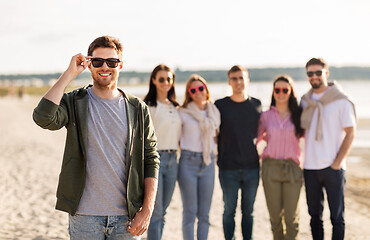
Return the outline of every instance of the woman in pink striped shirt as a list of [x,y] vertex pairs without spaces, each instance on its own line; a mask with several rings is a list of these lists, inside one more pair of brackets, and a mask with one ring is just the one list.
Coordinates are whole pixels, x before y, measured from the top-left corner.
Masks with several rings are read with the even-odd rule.
[[[262,113],[259,124],[258,133],[258,143],[262,140],[266,141],[266,145],[261,156],[262,162],[262,178],[267,205],[270,216],[271,227],[273,234],[274,240],[283,239],[297,239],[299,227],[299,208],[298,204],[302,183],[302,171],[300,167],[300,157],[301,153],[299,145],[299,140],[303,136],[304,132],[300,125],[300,121],[301,109],[297,101],[292,84],[293,80],[288,76],[278,76],[273,83],[273,91],[270,109]],[[283,220],[285,224],[283,228]]]

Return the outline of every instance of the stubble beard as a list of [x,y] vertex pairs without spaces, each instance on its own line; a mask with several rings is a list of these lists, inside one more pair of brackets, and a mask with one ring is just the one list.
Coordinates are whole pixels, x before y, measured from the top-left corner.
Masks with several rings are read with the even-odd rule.
[[322,82],[320,79],[318,84],[317,82],[316,84],[311,82],[310,83],[313,89],[318,89],[322,86]]
[[233,93],[237,94],[241,94],[244,93],[245,89],[245,87],[239,86],[238,86],[233,89]]
[[96,87],[100,89],[104,89],[111,88],[112,84],[113,86],[117,80],[115,80],[116,77],[113,72],[109,72],[112,74],[109,81],[104,80],[100,75],[99,77],[99,73],[96,73],[92,74],[93,82]]

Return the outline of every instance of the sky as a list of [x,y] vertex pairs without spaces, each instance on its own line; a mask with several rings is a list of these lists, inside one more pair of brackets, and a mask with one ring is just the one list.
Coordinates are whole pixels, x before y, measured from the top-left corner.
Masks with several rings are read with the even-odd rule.
[[291,0],[162,0],[78,0],[0,0],[0,74],[21,74],[62,72],[67,68],[72,56],[78,53],[86,54],[88,46],[95,38],[104,35],[110,35],[119,38],[124,48],[123,58],[125,71],[150,71],[157,65],[161,63],[183,70],[229,69],[233,64],[240,64],[248,68],[263,67],[301,67],[312,57],[323,57],[330,66],[370,66],[370,0],[313,0],[309,1]]

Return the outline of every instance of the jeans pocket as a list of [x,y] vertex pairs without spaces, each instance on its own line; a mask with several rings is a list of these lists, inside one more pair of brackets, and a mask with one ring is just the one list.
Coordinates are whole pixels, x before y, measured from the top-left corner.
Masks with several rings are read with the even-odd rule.
[[337,173],[341,172],[342,169],[337,170],[332,168],[331,166],[327,167],[325,170],[331,171],[332,172]]
[[292,170],[294,178],[294,181],[297,182],[302,182],[303,178],[303,172],[299,165],[297,164],[293,164],[292,166]]

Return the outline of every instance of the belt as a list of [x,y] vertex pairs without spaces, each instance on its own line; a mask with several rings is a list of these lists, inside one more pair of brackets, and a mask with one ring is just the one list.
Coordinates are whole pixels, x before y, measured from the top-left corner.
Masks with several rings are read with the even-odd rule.
[[290,182],[292,183],[296,182],[294,176],[293,169],[297,164],[294,160],[290,159],[286,159],[282,160],[278,159],[267,158],[262,161],[264,161],[269,164],[276,165],[280,165],[283,175],[287,177]]
[[158,152],[162,152],[171,153],[175,153],[178,151],[175,149],[169,149],[165,150],[158,150]]

